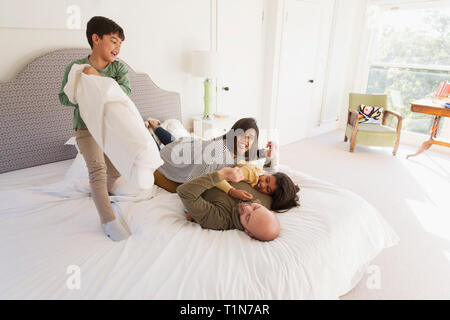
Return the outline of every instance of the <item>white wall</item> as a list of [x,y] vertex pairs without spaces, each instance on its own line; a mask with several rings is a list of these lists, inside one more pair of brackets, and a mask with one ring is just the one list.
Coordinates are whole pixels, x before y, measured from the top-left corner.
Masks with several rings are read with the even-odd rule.
[[[36,57],[55,49],[75,47],[88,47],[84,29],[87,21],[93,15],[102,15],[110,17],[124,28],[126,38],[120,55],[135,71],[147,73],[157,85],[164,89],[180,93],[184,123],[187,127],[191,126],[190,116],[202,113],[203,87],[200,79],[192,77],[188,72],[190,51],[215,49],[217,45],[217,1],[225,0],[131,0],[127,2],[116,0],[43,0],[38,3],[33,0],[0,0],[0,39],[2,46],[0,57],[0,82],[10,81],[27,63]],[[349,92],[359,90],[354,76],[361,72],[358,61],[365,58],[360,49],[365,46],[367,39],[363,39],[362,29],[368,0],[336,0],[335,21],[329,47],[330,51],[325,77],[327,77],[322,101],[315,106],[310,120],[313,125],[311,135],[319,134],[345,125]],[[263,69],[260,75],[262,88],[260,98],[261,104],[254,115],[259,119],[261,128],[267,129],[273,128],[273,106],[276,101],[277,74],[281,27],[283,16],[283,0],[264,0],[263,47]],[[68,16],[66,9],[69,4],[78,4],[81,9],[81,30],[69,30],[64,27]],[[245,20],[240,27],[245,30]],[[255,56],[260,54],[255,47]],[[251,9],[248,14],[254,15]]]
[[[203,95],[203,88],[201,80],[193,77],[188,73],[189,63],[189,51],[194,50],[209,50],[211,45],[211,0],[172,0],[168,1],[156,0],[139,0],[121,1],[117,0],[101,1],[69,1],[51,0],[39,1],[40,6],[35,6],[30,10],[26,10],[28,4],[38,2],[27,0],[0,0],[0,6],[3,18],[0,24],[0,42],[2,46],[0,54],[0,82],[9,81],[28,63],[35,58],[51,50],[74,47],[89,47],[85,34],[86,23],[92,15],[104,15],[116,21],[124,30],[126,38],[119,56],[138,72],[147,73],[158,86],[166,90],[179,92],[181,96],[182,112],[185,125],[190,126],[189,116],[201,114],[203,110],[198,107]],[[82,30],[72,30],[64,29],[63,22],[69,17],[61,3],[79,4],[81,9]],[[15,18],[6,22],[5,12],[9,12]],[[20,11],[28,19],[18,20]],[[95,7],[86,7],[90,3],[94,3]]]

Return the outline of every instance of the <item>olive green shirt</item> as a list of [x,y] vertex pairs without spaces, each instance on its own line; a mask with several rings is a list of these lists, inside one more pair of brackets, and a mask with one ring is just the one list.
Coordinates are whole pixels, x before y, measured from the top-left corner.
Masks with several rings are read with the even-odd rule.
[[[200,224],[203,228],[221,230],[237,229],[243,231],[245,231],[240,221],[240,214],[238,210],[238,204],[243,201],[231,197],[214,186],[221,181],[216,170],[212,173],[204,174],[177,187],[177,192],[181,199],[185,207],[194,220]],[[248,202],[256,202],[270,209],[271,205],[272,199],[269,195],[261,193],[252,187],[247,183],[242,181],[237,183],[231,182],[229,183],[237,189],[246,191],[253,195],[253,199]]]
[[70,102],[67,96],[64,92],[64,88],[67,82],[69,73],[73,64],[89,64],[97,70],[101,76],[110,77],[117,81],[117,82],[124,92],[129,96],[131,95],[131,91],[127,67],[121,61],[116,61],[109,63],[107,67],[103,70],[95,68],[92,64],[88,61],[89,56],[78,60],[73,61],[66,67],[60,91],[58,95],[60,101],[62,105],[75,107],[74,111],[73,124],[73,129],[87,129],[87,127],[80,115],[78,104],[74,104]]

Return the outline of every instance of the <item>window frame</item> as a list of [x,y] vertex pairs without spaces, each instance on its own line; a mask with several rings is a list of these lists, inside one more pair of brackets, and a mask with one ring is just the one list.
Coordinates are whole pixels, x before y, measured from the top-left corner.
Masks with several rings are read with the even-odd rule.
[[[377,37],[379,33],[379,26],[377,21],[377,15],[390,10],[426,9],[440,7],[450,7],[450,0],[420,0],[416,1],[406,0],[367,0],[367,6],[366,17],[368,21],[362,33],[362,40],[367,38],[367,44],[363,50],[359,64],[359,77],[356,78],[356,87],[361,92],[366,92],[369,79],[370,68],[374,66],[383,67],[388,67],[406,69],[415,69],[441,71],[450,72],[450,66],[446,66],[409,64],[386,63],[376,62],[374,58],[375,53],[375,49],[380,39]],[[423,142],[424,138],[429,136],[429,134],[418,133],[402,129],[402,142],[416,145]],[[447,118],[441,130],[441,135],[446,139],[450,139],[450,118]],[[375,27],[370,27],[370,20],[375,20]],[[367,17],[370,10],[376,17]]]

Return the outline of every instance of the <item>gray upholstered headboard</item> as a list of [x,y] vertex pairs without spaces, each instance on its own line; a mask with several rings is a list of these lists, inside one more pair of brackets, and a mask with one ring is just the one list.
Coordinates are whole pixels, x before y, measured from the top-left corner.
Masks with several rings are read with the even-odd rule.
[[[0,173],[49,163],[74,158],[77,150],[72,146],[64,145],[67,140],[75,134],[72,128],[73,107],[62,106],[59,101],[58,94],[65,69],[70,62],[88,55],[91,50],[82,48],[75,48],[52,51],[35,59],[30,63],[10,82],[0,84]],[[132,92],[131,98],[136,105],[144,119],[151,117],[163,120],[171,118],[181,120],[181,112],[180,97],[178,93],[166,91],[156,86],[147,74],[136,73],[127,64]]]

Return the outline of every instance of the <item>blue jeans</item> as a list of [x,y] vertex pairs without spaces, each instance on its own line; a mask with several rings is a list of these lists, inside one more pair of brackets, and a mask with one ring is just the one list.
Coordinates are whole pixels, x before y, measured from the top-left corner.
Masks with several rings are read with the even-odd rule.
[[[159,138],[159,139],[163,145],[166,145],[174,141],[175,141],[175,137],[169,132],[163,128],[159,126],[154,130],[155,135]],[[157,144],[159,151],[161,148],[155,140],[155,141]]]

